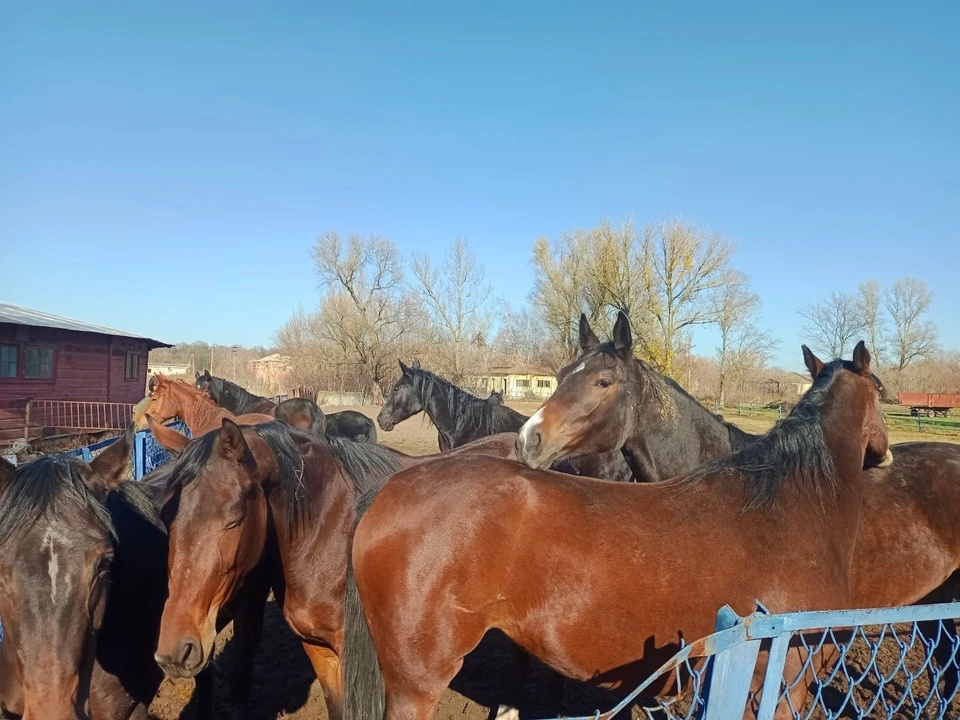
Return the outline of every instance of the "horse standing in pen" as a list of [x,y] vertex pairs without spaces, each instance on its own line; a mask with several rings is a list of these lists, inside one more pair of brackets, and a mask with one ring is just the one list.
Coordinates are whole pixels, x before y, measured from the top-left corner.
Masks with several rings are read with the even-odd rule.
[[[850,568],[863,492],[863,467],[891,461],[881,410],[879,385],[870,371],[870,354],[860,342],[851,360],[827,363],[803,400],[767,435],[738,452],[666,483],[636,484],[605,483],[527,468],[493,458],[443,459],[398,473],[373,499],[357,527],[352,554],[355,589],[348,585],[345,653],[347,718],[427,719],[432,716],[441,694],[488,629],[497,627],[537,657],[567,676],[618,688],[641,679],[677,650],[679,638],[697,638],[712,632],[717,609],[728,603],[741,615],[751,611],[757,598],[773,611],[851,607]],[[632,358],[632,336],[624,317],[605,353]],[[468,521],[449,512],[449,507],[469,507]]]
[[[130,431],[89,463],[65,455],[50,454],[15,468],[0,459],[0,613],[4,619],[6,635],[0,649],[0,711],[21,715],[27,720],[76,720],[89,717],[116,720],[144,718],[163,677],[152,657],[166,590],[167,537],[149,484],[122,481],[131,461],[132,435]],[[213,706],[200,704],[200,717],[210,717]]]
[[[441,452],[462,446],[479,438],[506,432],[517,432],[529,418],[503,404],[503,396],[494,392],[489,399],[478,398],[439,376],[422,368],[416,358],[410,368],[400,361],[401,376],[386,398],[376,421],[383,430],[390,431],[399,423],[421,412],[425,413],[438,432],[438,444]],[[618,449],[605,453],[580,457],[573,463],[564,465],[564,470],[591,477],[628,482],[632,477],[631,470]]]
[[[251,393],[242,387],[223,378],[212,376],[207,369],[203,374],[197,374],[196,387],[207,394],[218,405],[237,415],[249,413],[263,413],[269,415],[275,415],[277,406],[272,400]],[[362,442],[377,443],[376,427],[373,421],[362,413],[352,410],[345,410],[326,414],[326,432],[332,436]],[[298,398],[313,402],[316,398]]]
[[[581,356],[561,371],[557,390],[518,435],[518,457],[533,468],[555,460],[622,447],[637,474],[657,482],[692,470],[703,462],[729,454],[759,439],[717,419],[673,381],[639,360],[610,353],[610,344],[602,345],[583,315],[580,321]],[[886,468],[869,468],[851,578],[854,607],[906,605],[917,602],[949,602],[960,595],[960,534],[955,530],[957,512],[960,508],[960,446],[948,443],[912,442],[892,446],[898,462]],[[960,683],[954,653],[957,634],[952,622],[947,624],[934,653],[945,678],[946,697]],[[804,363],[815,381],[824,364],[804,346]],[[923,629],[931,637],[937,635],[935,626],[927,624]],[[891,519],[891,508],[896,508],[896,526]]]
[[[156,658],[171,677],[192,677],[210,664],[215,633],[212,621],[244,585],[248,573],[269,557],[272,586],[287,623],[301,639],[323,690],[330,718],[339,718],[342,704],[341,661],[345,583],[359,494],[381,486],[394,471],[433,459],[437,456],[411,457],[382,446],[325,437],[317,432],[306,433],[277,422],[241,428],[226,418],[219,429],[191,441],[166,426],[155,427],[157,441],[180,456],[171,468],[167,491],[175,510],[170,517],[169,595],[164,608]],[[513,453],[514,435],[497,435],[450,452],[453,456],[491,453],[499,458]],[[306,417],[306,424],[318,429],[319,418]],[[285,406],[294,400],[278,405],[278,416],[286,417]]]

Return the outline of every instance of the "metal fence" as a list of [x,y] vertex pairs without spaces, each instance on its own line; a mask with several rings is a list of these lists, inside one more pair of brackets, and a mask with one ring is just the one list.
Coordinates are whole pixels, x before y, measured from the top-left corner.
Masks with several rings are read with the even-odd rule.
[[[718,613],[718,632],[685,647],[613,709],[575,720],[611,718],[635,705],[644,718],[670,720],[732,720],[747,715],[762,720],[787,717],[799,720],[846,718],[951,719],[960,717],[960,700],[958,696],[960,647],[953,619],[960,618],[960,603],[893,608],[771,615],[762,610],[742,619],[727,606]],[[673,696],[644,701],[646,689],[673,674],[673,688],[680,688]]]
[[68,433],[95,430],[124,429],[132,419],[134,406],[129,403],[117,403],[85,401],[25,399],[5,400],[0,406],[0,440],[26,439],[47,434],[46,429]]

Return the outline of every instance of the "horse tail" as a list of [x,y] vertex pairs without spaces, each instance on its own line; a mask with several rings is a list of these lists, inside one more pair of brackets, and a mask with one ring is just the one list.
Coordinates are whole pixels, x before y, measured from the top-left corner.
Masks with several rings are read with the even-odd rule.
[[[352,556],[348,555],[346,583],[344,641],[342,659],[344,690],[344,720],[380,720],[385,716],[385,691],[382,673],[371,633],[364,612],[353,569]],[[376,496],[376,490],[360,496],[357,505],[357,524]]]

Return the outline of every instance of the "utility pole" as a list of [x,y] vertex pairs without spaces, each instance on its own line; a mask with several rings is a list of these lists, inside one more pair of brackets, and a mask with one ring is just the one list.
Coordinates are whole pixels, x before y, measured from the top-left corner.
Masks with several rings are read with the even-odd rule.
[[231,348],[233,359],[233,382],[236,383],[237,381],[237,375],[236,364],[237,352],[240,346],[236,345],[232,345]]

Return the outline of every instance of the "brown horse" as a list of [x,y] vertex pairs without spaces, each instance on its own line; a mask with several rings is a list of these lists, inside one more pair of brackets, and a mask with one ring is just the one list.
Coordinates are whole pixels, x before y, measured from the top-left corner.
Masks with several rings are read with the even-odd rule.
[[[706,460],[720,457],[757,440],[717,419],[681,388],[640,361],[612,352],[613,343],[601,344],[583,316],[579,337],[583,354],[560,373],[558,389],[517,437],[519,459],[534,467],[550,460],[622,447],[638,471],[655,481],[690,471]],[[958,584],[951,575],[960,568],[960,535],[955,524],[960,502],[960,446],[946,443],[900,443],[891,448],[898,461],[886,468],[871,468],[865,475],[865,495],[851,576],[854,606],[863,607],[906,605],[923,600],[941,602],[957,598]],[[941,644],[937,653],[951,686],[957,682],[950,640]],[[804,362],[815,380],[824,364],[804,346]],[[617,323],[627,328],[625,316]]]
[[8,712],[28,718],[143,718],[163,677],[152,656],[166,589],[166,534],[147,486],[121,480],[129,468],[133,432],[127,433],[88,464],[64,455],[47,455],[15,468],[0,459],[0,609],[6,633],[0,652],[0,714]]
[[[157,428],[157,441],[180,454],[172,471],[168,493],[178,510],[170,525],[169,597],[166,603],[156,660],[171,676],[193,676],[209,663],[215,631],[211,621],[234,596],[249,570],[268,556],[283,575],[273,579],[274,590],[288,623],[302,641],[324,691],[331,718],[339,717],[342,704],[340,661],[343,639],[344,590],[358,494],[382,485],[393,472],[423,461],[380,446],[303,433],[277,422],[242,428],[225,418],[220,429],[192,441],[166,427]],[[492,437],[450,453],[458,456],[478,452],[504,456],[514,453],[515,434]]]
[[241,424],[254,424],[272,421],[274,416],[262,413],[253,413],[236,415],[216,404],[207,393],[181,380],[171,380],[158,373],[151,379],[149,400],[142,407],[136,421],[138,430],[147,427],[146,415],[150,415],[157,423],[162,423],[176,417],[181,417],[194,436],[201,435],[220,426],[223,418],[229,418]]
[[[431,718],[441,694],[488,629],[497,628],[566,676],[615,687],[642,678],[677,648],[677,638],[695,639],[713,631],[717,610],[728,602],[738,613],[748,614],[757,598],[773,611],[851,607],[850,567],[862,494],[863,465],[889,456],[888,443],[868,351],[860,342],[851,361],[836,360],[826,365],[803,400],[766,436],[732,456],[705,465],[692,474],[665,483],[621,484],[569,477],[491,458],[437,460],[396,474],[376,496],[357,527],[351,559],[363,612],[359,613],[347,590],[346,706],[350,717],[398,719]],[[622,331],[610,351],[626,357],[631,347]],[[375,685],[381,667],[386,706]],[[468,508],[468,513],[451,513],[451,507]]]

